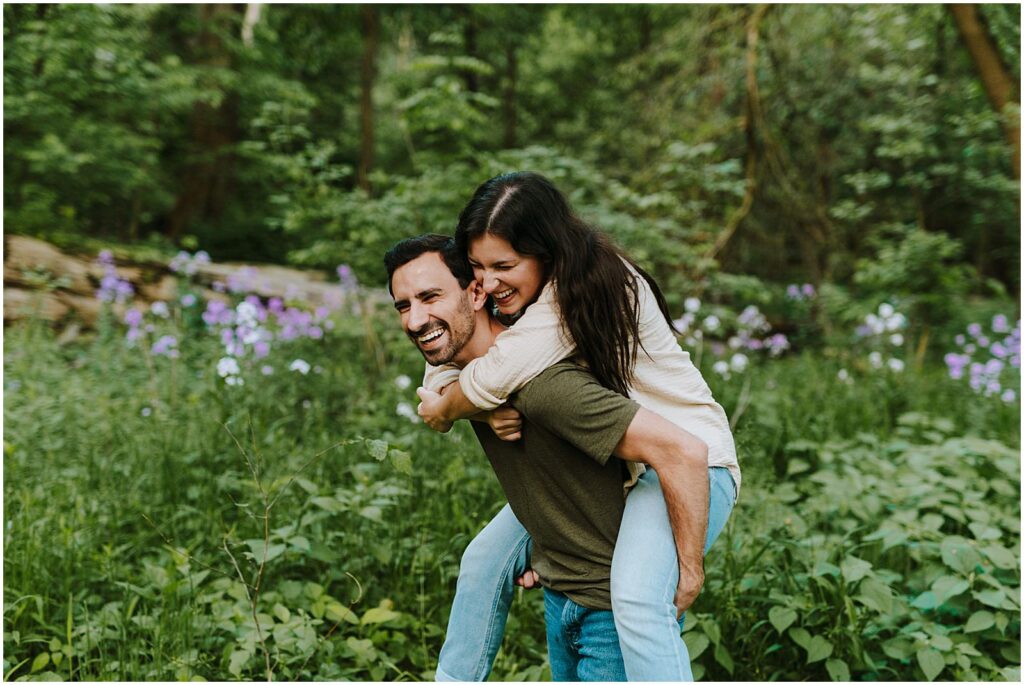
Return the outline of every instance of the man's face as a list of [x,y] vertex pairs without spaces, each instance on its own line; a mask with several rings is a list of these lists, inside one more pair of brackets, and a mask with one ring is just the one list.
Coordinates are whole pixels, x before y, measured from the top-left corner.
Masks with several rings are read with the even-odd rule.
[[429,364],[436,366],[448,363],[458,354],[473,335],[475,327],[474,309],[469,291],[461,287],[438,253],[433,252],[422,255],[395,270],[391,281],[394,306],[400,315],[403,328]]

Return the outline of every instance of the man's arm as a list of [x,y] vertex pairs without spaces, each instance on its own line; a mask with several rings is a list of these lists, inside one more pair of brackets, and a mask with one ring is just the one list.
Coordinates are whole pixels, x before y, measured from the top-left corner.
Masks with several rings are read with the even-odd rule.
[[[416,392],[421,400],[418,410],[421,417],[428,426],[440,432],[446,432],[451,429],[453,421],[462,418],[488,423],[497,436],[503,440],[512,441],[520,439],[522,422],[521,415],[514,409],[505,405],[491,410],[481,410],[469,403],[463,394],[459,382],[451,382],[437,393],[419,387]],[[437,409],[446,404],[451,407],[456,407],[456,415],[451,419],[439,415]]]
[[640,408],[615,450],[615,454],[622,459],[645,462],[656,470],[661,484],[676,545],[680,575],[675,598],[675,604],[680,615],[687,610],[699,594],[704,581],[703,552],[706,537],[709,490],[708,470],[708,447],[702,440],[653,412]]

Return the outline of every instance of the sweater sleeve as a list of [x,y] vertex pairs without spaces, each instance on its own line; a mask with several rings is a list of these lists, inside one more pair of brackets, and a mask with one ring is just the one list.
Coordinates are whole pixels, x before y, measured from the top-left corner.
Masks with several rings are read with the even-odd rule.
[[456,366],[452,364],[446,364],[438,367],[428,364],[425,365],[425,369],[422,386],[434,392],[439,392],[450,383],[459,381],[459,375],[460,369]]
[[498,335],[494,344],[485,355],[472,361],[464,367],[459,377],[461,389],[468,400],[482,410],[490,410],[502,405],[509,396],[552,365],[572,355],[576,351],[571,336],[565,329],[551,283],[543,288],[540,296],[512,327]]

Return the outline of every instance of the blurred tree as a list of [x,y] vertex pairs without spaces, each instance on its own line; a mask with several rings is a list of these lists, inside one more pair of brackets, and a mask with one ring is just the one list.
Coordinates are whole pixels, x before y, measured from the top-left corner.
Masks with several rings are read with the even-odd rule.
[[975,5],[951,4],[946,7],[952,15],[964,44],[971,56],[992,106],[1001,117],[1003,125],[1011,151],[1015,178],[1020,179],[1020,104],[1017,89],[1018,78],[1013,78],[1000,53],[994,38],[982,20]]

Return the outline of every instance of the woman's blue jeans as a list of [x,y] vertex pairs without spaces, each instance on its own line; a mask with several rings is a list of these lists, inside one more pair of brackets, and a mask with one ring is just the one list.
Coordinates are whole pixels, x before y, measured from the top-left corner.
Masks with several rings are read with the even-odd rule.
[[[690,660],[680,629],[682,620],[677,621],[673,601],[678,579],[677,554],[658,475],[649,468],[629,493],[612,561],[611,586],[613,614],[628,680],[651,681],[693,681]],[[515,590],[514,580],[529,568],[530,537],[507,504],[472,541],[463,555],[445,642],[441,650],[436,677],[438,681],[486,681],[502,639],[508,612]],[[727,521],[736,498],[735,486],[727,468],[709,468],[709,514],[704,553],[711,547]]]

